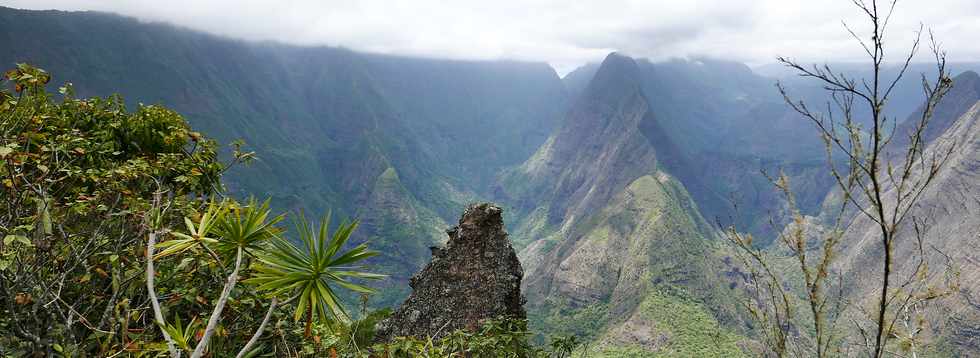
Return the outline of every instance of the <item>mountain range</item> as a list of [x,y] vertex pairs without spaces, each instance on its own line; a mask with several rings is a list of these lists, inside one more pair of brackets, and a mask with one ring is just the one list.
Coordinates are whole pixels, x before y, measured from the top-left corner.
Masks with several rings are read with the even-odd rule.
[[[491,199],[505,208],[505,219],[525,270],[524,287],[531,323],[549,333],[574,333],[589,339],[598,355],[659,354],[731,356],[741,354],[750,324],[740,307],[738,293],[745,281],[721,235],[720,227],[733,225],[758,237],[756,244],[765,248],[786,223],[786,204],[763,173],[783,172],[790,178],[802,213],[815,218],[826,217],[824,209],[834,198],[834,178],[828,173],[824,144],[811,125],[789,109],[773,85],[777,78],[801,98],[820,101],[820,87],[767,69],[763,75],[740,63],[715,59],[679,59],[655,62],[613,52],[600,63],[586,65],[561,77],[546,63],[425,59],[361,53],[339,48],[247,42],[104,13],[18,10],[0,7],[0,64],[29,62],[54,73],[54,83],[73,82],[80,97],[123,94],[128,103],[162,103],[182,113],[195,128],[225,143],[242,138],[260,159],[248,166],[236,167],[226,177],[231,194],[271,197],[277,208],[360,219],[355,243],[366,242],[383,253],[372,261],[389,277],[371,305],[392,306],[408,296],[408,279],[430,259],[429,247],[443,243],[444,231],[468,202]],[[930,151],[958,144],[949,166],[921,200],[921,215],[933,219],[929,240],[971,266],[961,269],[965,284],[946,306],[957,314],[942,322],[952,350],[980,352],[974,333],[980,331],[980,271],[975,247],[980,188],[978,159],[980,78],[970,71],[956,77],[954,89],[940,105],[927,136]],[[845,235],[850,243],[839,267],[844,273],[867,269],[864,256],[874,253],[868,223],[855,215]],[[914,118],[922,100],[915,78],[899,83],[891,115]],[[962,63],[956,69],[978,69]]]

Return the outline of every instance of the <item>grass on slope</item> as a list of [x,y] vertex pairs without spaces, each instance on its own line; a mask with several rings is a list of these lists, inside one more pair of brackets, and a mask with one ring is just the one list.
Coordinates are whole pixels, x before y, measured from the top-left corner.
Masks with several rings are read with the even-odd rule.
[[683,292],[667,287],[651,290],[638,307],[636,314],[641,321],[651,322],[651,332],[646,333],[665,337],[663,344],[653,351],[641,346],[629,344],[610,345],[596,347],[596,351],[586,351],[579,353],[589,357],[746,357],[746,355],[739,346],[742,337],[732,331],[721,326],[708,309],[698,302],[684,296]]
[[[600,212],[579,222],[572,231],[584,233],[581,240],[565,259],[597,255],[600,262],[571,274],[598,289],[614,290],[593,303],[582,297],[549,298],[530,312],[531,327],[556,335],[574,334],[592,347],[586,351],[589,357],[670,356],[692,357],[739,356],[743,353],[737,344],[742,340],[733,330],[737,323],[734,300],[722,274],[716,271],[722,266],[715,235],[710,226],[697,213],[697,209],[682,185],[664,173],[639,177]],[[601,275],[605,283],[595,283],[593,275]]]

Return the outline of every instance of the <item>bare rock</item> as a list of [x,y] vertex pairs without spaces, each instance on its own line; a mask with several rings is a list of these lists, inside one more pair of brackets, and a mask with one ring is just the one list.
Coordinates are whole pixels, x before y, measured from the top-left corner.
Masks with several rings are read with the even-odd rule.
[[432,261],[409,281],[414,293],[388,318],[377,325],[376,341],[387,341],[399,336],[431,337],[439,338],[457,329],[477,329],[485,320],[506,317],[524,319],[526,315],[523,305],[524,299],[520,292],[523,269],[504,229],[501,208],[488,202],[469,206],[456,226],[446,231],[450,238],[445,248],[432,248]]

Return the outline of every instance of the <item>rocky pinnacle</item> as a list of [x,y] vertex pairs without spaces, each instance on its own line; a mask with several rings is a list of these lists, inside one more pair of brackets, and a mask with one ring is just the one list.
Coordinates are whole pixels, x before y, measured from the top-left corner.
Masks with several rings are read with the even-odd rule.
[[485,320],[506,317],[524,319],[526,315],[523,305],[524,299],[520,290],[523,271],[503,225],[502,208],[490,203],[472,204],[465,210],[457,226],[446,231],[449,237],[445,248],[432,248],[432,261],[411,279],[412,294],[390,317],[378,324],[376,341],[386,341],[399,336],[430,337],[439,338],[457,329],[477,329]]

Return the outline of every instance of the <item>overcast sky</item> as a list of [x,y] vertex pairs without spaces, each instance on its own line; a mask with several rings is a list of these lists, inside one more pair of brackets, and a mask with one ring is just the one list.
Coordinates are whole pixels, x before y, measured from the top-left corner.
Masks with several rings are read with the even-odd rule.
[[[616,51],[654,59],[707,56],[739,60],[754,66],[772,62],[779,54],[807,61],[854,61],[862,53],[840,24],[843,19],[859,31],[867,28],[850,0],[559,0],[501,0],[481,1],[459,0],[147,0],[0,0],[0,4],[17,8],[109,11],[151,21],[163,21],[222,35],[253,40],[273,40],[292,44],[341,46],[369,52],[456,59],[506,59],[547,61],[562,74],[583,63],[599,61],[609,52]],[[949,53],[951,61],[980,61],[980,0],[900,0],[889,31],[893,54],[905,49],[920,23],[932,28]]]

